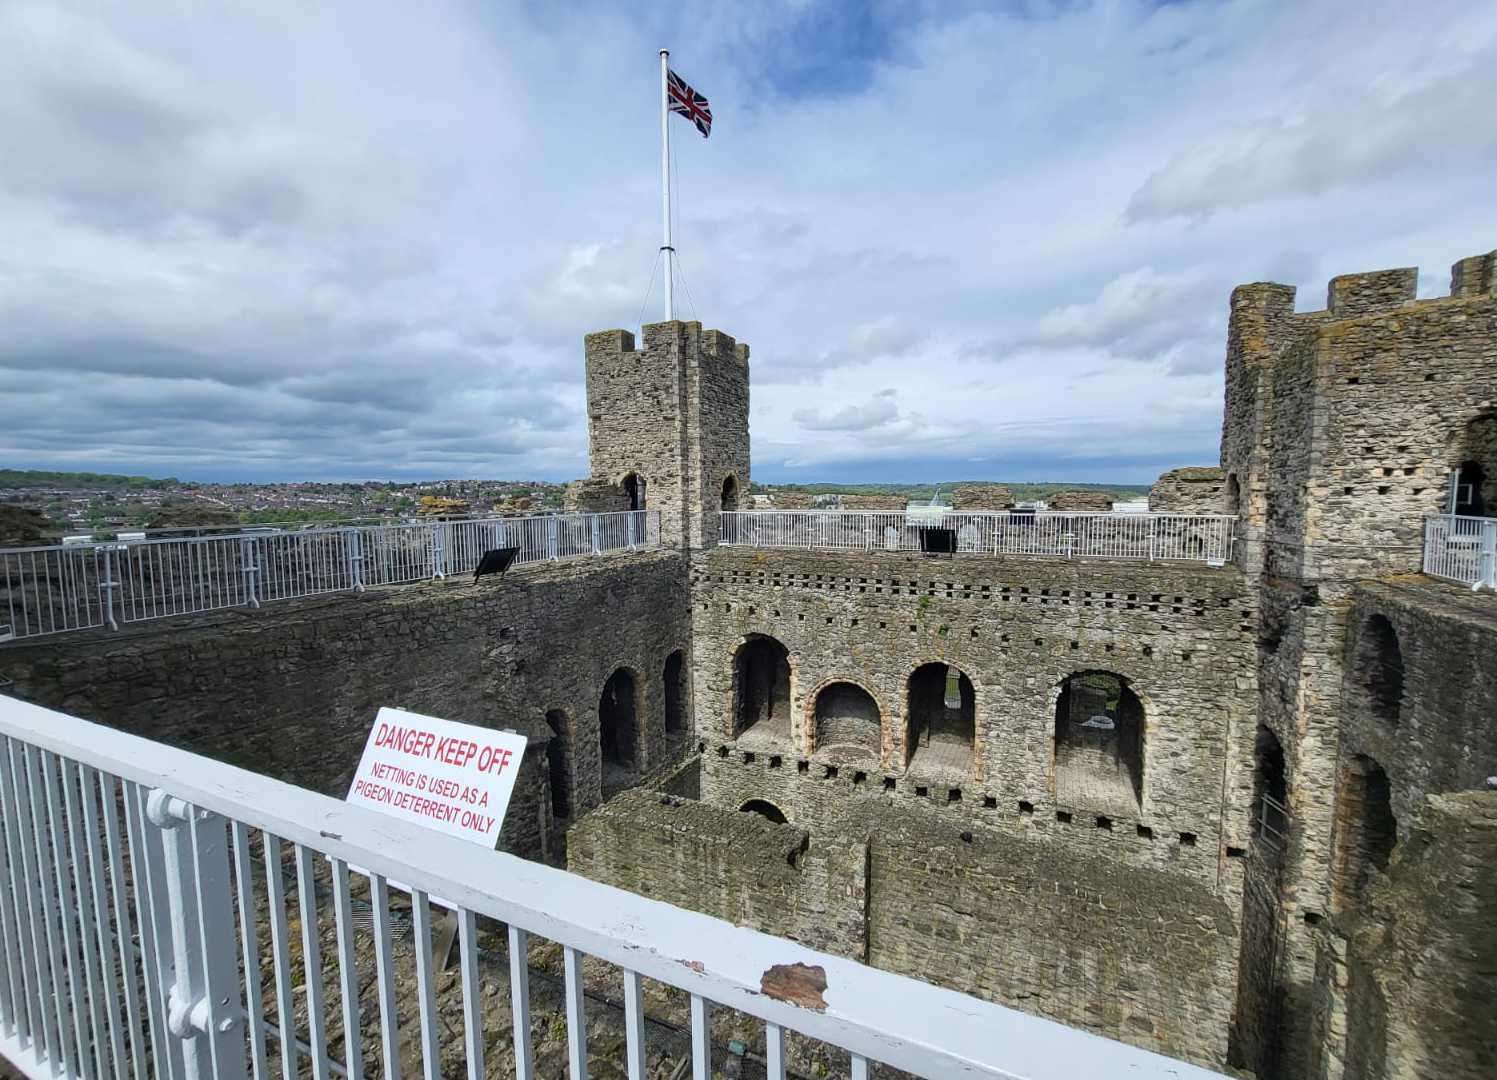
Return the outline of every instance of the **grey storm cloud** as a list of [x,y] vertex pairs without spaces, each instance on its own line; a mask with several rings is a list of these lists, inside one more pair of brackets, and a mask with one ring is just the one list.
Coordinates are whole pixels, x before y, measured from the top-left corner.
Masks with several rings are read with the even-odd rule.
[[[1013,13],[955,5],[873,8],[889,48],[852,50],[814,33],[833,0],[806,0],[692,22],[671,45],[718,115],[711,140],[676,141],[678,310],[753,346],[755,477],[815,480],[867,461],[1021,461],[1062,478],[1104,461],[1215,461],[1227,293],[1234,282],[1280,276],[1314,294],[1333,273],[1423,262],[1428,274],[1493,243],[1497,9],[1453,0],[1368,0],[1354,21],[1327,5],[1264,5],[1251,0],[1087,1]],[[587,469],[581,335],[659,318],[656,36],[667,6],[359,2],[171,5],[15,0],[0,7],[0,121],[6,160],[0,171],[0,457],[7,466],[113,468],[213,477],[490,476],[572,478]]]

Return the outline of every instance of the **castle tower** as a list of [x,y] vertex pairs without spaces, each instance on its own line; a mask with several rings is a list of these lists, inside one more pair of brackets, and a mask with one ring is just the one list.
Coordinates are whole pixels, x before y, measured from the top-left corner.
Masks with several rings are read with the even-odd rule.
[[703,331],[699,322],[670,321],[643,326],[641,349],[630,332],[615,329],[587,335],[585,346],[591,480],[576,487],[572,502],[582,508],[600,510],[641,509],[660,511],[662,544],[698,549],[717,543],[719,510],[744,508],[750,480],[748,346],[717,330]]

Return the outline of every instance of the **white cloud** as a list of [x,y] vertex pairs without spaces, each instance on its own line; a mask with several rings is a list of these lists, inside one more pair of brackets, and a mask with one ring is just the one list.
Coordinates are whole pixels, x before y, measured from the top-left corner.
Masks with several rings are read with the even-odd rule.
[[794,418],[802,427],[815,431],[837,431],[862,432],[888,425],[900,417],[900,411],[895,399],[895,391],[891,389],[882,392],[862,404],[848,405],[829,411],[820,411],[813,409],[800,409],[795,411]]
[[755,475],[837,478],[870,469],[1146,479],[1161,467],[1215,460],[1226,300],[1232,283],[1278,276],[1305,287],[1312,307],[1331,274],[1422,261],[1426,296],[1455,258],[1493,247],[1497,9],[1458,0],[1357,5],[1209,0],[1160,6],[1139,0],[1028,6],[1018,15],[973,5],[875,5],[856,27],[832,0],[714,5],[684,28],[669,6],[401,4],[388,0],[259,6],[56,3],[0,6],[0,127],[7,135],[0,191],[0,384],[8,419],[0,452],[8,465],[110,467],[204,476],[577,475],[586,470],[581,335],[659,316],[660,284],[644,297],[658,238],[656,52],[660,39],[715,107],[710,141],[676,127],[680,310],[753,345]]

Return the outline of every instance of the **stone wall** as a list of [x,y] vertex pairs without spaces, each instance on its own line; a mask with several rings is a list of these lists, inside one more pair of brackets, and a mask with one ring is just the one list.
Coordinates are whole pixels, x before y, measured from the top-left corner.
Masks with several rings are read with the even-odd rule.
[[1236,929],[1228,906],[1207,887],[1173,874],[1123,868],[1109,859],[1056,847],[1042,828],[1023,838],[913,809],[893,810],[872,800],[848,804],[812,825],[798,820],[779,825],[729,804],[700,804],[657,793],[635,791],[620,796],[579,821],[569,836],[568,868],[657,899],[689,907],[1150,1049],[1209,1065],[1224,1064],[1235,981]]
[[642,330],[644,348],[636,348],[634,335],[621,329],[588,334],[585,346],[592,479],[618,486],[631,474],[645,481],[645,508],[662,512],[662,539],[668,546],[715,544],[724,480],[732,476],[743,507],[750,484],[748,425],[749,391],[748,347],[717,330],[702,331],[700,323],[676,321],[645,325]]
[[1204,514],[1234,513],[1224,494],[1226,478],[1222,469],[1213,467],[1189,467],[1171,470],[1161,475],[1151,488],[1148,497],[1149,511],[1157,513]]
[[1490,961],[1497,955],[1497,791],[1471,792],[1427,796],[1398,847],[1389,872],[1374,888],[1364,910],[1338,928],[1325,928],[1319,939],[1314,1028],[1319,1036],[1310,1075],[1326,1080],[1392,1080],[1405,1077],[1438,1077],[1442,1080],[1478,1080],[1497,1070],[1497,970]]
[[[1228,850],[1246,848],[1247,802],[1256,719],[1255,606],[1240,574],[1229,568],[986,557],[943,559],[898,555],[720,549],[693,558],[694,697],[701,742],[734,746],[734,655],[751,634],[771,636],[788,647],[790,658],[790,723],[782,740],[761,746],[752,728],[741,737],[742,749],[778,750],[784,762],[838,764],[811,750],[817,691],[834,681],[851,681],[872,693],[883,719],[880,761],[862,768],[870,786],[959,791],[960,814],[979,813],[989,800],[1000,816],[1055,820],[1058,813],[1085,823],[1104,815],[1115,833],[1147,831],[1161,844],[1187,834],[1196,846],[1189,859],[1203,877],[1215,882]],[[1063,682],[1073,673],[1108,670],[1122,677],[1144,706],[1143,800],[1104,809],[1057,801],[1053,770],[1057,702]],[[970,678],[975,690],[976,739],[960,769],[929,767],[907,744],[907,679],[917,667],[930,662],[952,664]]]
[[1166,874],[1128,870],[1104,859],[1070,856],[1047,844],[1027,842],[977,827],[959,832],[906,815],[897,824],[881,819],[872,834],[869,880],[869,962],[1148,1049],[1210,1066],[1225,1065],[1236,978],[1236,924],[1228,904],[1198,883]]
[[653,791],[630,790],[583,817],[569,833],[567,859],[569,870],[655,899],[685,907],[860,961],[866,959],[867,843],[855,838],[828,834],[811,837],[804,828],[772,822],[759,814],[720,808]]
[[1109,493],[1100,491],[1083,489],[1070,489],[1056,492],[1046,499],[1049,509],[1056,512],[1110,512],[1114,497]]
[[887,494],[874,494],[842,493],[837,496],[839,508],[846,511],[903,511],[906,507],[908,500],[903,496]]
[[[1284,747],[1292,828],[1278,885],[1278,918],[1246,926],[1244,956],[1283,968],[1277,975],[1283,1022],[1278,1032],[1242,1030],[1245,1061],[1266,1074],[1301,1075],[1316,1037],[1305,1025],[1316,980],[1313,922],[1329,911],[1335,791],[1342,780],[1342,723],[1357,710],[1343,701],[1344,663],[1358,578],[1418,569],[1423,515],[1444,507],[1448,472],[1463,451],[1458,439],[1497,402],[1497,306],[1483,256],[1456,264],[1451,299],[1416,301],[1416,272],[1404,269],[1341,276],[1330,283],[1326,311],[1294,313],[1294,289],[1260,282],[1233,292],[1228,341],[1222,459],[1228,489],[1240,492],[1237,559],[1259,593],[1259,717]],[[1284,939],[1253,941],[1259,925]],[[1255,1003],[1244,1001],[1243,1015],[1257,1011]]]
[[1015,502],[1012,490],[1007,486],[995,484],[968,484],[954,486],[950,491],[955,509],[975,511],[997,511],[1011,509]]
[[668,740],[663,721],[663,670],[670,651],[690,648],[682,557],[660,551],[518,570],[498,580],[456,579],[129,626],[123,631],[30,640],[0,647],[0,674],[14,681],[13,695],[340,797],[344,796],[377,709],[385,704],[458,721],[519,730],[532,737],[501,840],[506,850],[537,857],[553,850],[552,809],[546,755],[548,710],[563,714],[564,782],[573,805],[582,810],[602,799],[597,710],[602,685],[622,665],[640,673],[642,726],[638,756],[644,770],[681,754],[686,731]]
[[[1497,772],[1497,607],[1490,596],[1475,595],[1459,587],[1413,577],[1364,584],[1358,587],[1348,622],[1343,689],[1342,756],[1367,755],[1388,772],[1394,816],[1407,823],[1429,793],[1475,789]],[[1371,626],[1380,617],[1394,633],[1396,695],[1371,685],[1380,681]],[[1378,708],[1369,697],[1397,698]]]
[[568,512],[595,513],[607,513],[627,511],[631,509],[630,497],[620,482],[591,478],[571,482],[565,488],[563,497],[564,509]]
[[688,355],[687,382],[687,446],[693,483],[688,493],[687,513],[693,530],[688,538],[692,548],[715,546],[719,533],[717,514],[723,507],[726,482],[731,481],[734,509],[747,509],[751,479],[748,422],[750,404],[749,347],[718,331],[705,331]]

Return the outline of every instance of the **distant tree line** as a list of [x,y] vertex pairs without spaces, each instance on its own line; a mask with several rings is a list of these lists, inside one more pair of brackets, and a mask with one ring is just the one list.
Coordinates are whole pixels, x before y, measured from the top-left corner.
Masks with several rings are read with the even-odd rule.
[[183,482],[173,478],[156,478],[119,474],[104,474],[88,472],[0,469],[0,488],[81,488],[135,490],[160,490],[195,486],[189,482]]

